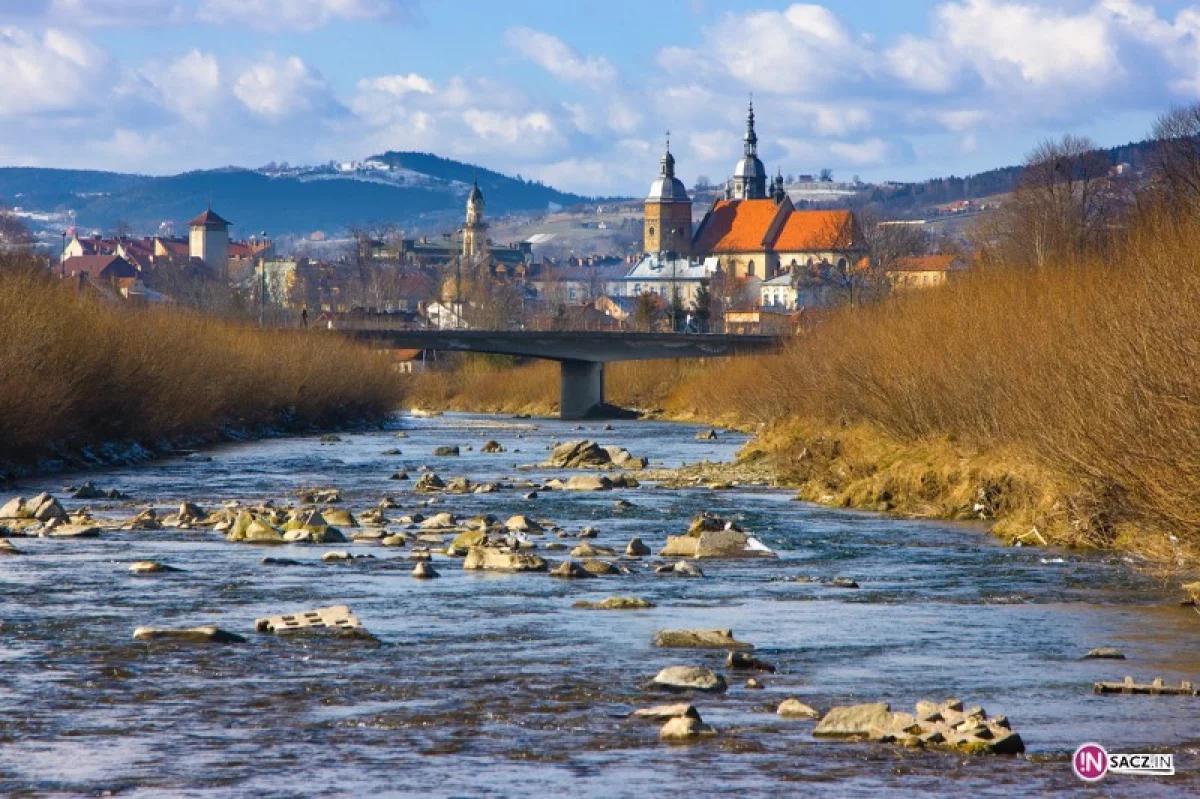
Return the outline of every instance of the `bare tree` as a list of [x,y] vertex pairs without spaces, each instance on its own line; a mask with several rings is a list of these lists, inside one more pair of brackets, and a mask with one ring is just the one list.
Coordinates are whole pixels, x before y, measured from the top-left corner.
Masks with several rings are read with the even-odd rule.
[[987,220],[974,231],[977,244],[989,254],[988,261],[1041,268],[1103,250],[1107,245],[1111,225],[1118,216],[1125,200],[1110,184],[1108,159],[1089,138],[1068,134],[1058,141],[1046,140],[1027,156],[1022,176],[1012,196],[992,218]]
[[33,238],[26,224],[9,209],[0,204],[0,253],[26,253],[32,250],[33,244]]
[[1152,128],[1152,137],[1157,141],[1148,159],[1151,173],[1153,190],[1158,193],[1166,206],[1190,205],[1200,200],[1200,103],[1172,108],[1159,117]]

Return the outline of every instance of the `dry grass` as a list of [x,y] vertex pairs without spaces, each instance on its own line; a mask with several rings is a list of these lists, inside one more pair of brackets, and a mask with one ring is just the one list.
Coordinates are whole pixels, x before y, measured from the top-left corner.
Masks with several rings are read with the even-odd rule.
[[0,462],[22,462],[56,450],[115,440],[161,441],[182,436],[213,437],[224,427],[303,426],[336,423],[387,413],[399,400],[399,382],[375,354],[330,336],[292,331],[268,331],[176,311],[140,311],[117,308],[85,296],[28,269],[0,271],[0,373],[6,377],[0,396]]
[[[895,478],[892,506],[912,513],[923,490],[934,512],[946,515],[983,491],[1014,497],[999,501],[1008,518],[1052,528],[1058,542],[1129,549],[1162,559],[1191,561],[1200,547],[1200,216],[1153,215],[1137,222],[1107,261],[1064,263],[1039,271],[991,268],[945,288],[900,296],[873,307],[844,311],[774,356],[706,362],[619,364],[607,371],[610,402],[662,410],[673,416],[793,431],[774,443],[778,455],[814,450],[812,440],[855,429],[860,470],[879,475],[853,491],[840,486],[834,501],[872,506],[884,476]],[[512,410],[510,395],[526,409],[550,411],[556,399],[557,377],[552,364],[457,376],[445,393],[459,407],[474,407],[482,396],[496,409]],[[830,458],[820,479],[852,467],[845,459]],[[926,469],[955,473],[959,481],[924,474]],[[888,444],[867,447],[864,429]],[[941,481],[941,495],[929,487]]]

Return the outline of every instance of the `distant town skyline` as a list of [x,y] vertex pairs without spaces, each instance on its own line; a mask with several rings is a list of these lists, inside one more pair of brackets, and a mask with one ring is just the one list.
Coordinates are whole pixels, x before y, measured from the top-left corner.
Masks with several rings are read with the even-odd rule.
[[429,151],[581,193],[642,195],[655,175],[668,127],[679,176],[690,187],[700,175],[721,183],[740,156],[746,104],[752,93],[758,118],[759,152],[769,172],[814,173],[829,167],[838,179],[907,180],[975,172],[1016,162],[1041,139],[1067,132],[1089,135],[1104,147],[1144,138],[1161,110],[1200,98],[1200,4],[1174,0],[888,0],[828,0],[821,4],[696,0],[582,2],[419,0],[0,0],[0,165],[103,169],[161,174],[204,168],[359,159],[388,149]]

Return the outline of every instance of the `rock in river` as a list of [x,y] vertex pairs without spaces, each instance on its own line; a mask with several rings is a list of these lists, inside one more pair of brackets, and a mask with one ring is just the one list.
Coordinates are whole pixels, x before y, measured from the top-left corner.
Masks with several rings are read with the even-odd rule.
[[1125,654],[1115,648],[1107,647],[1095,648],[1087,652],[1084,656],[1085,659],[1125,659]]
[[849,736],[868,735],[873,728],[884,729],[890,728],[892,723],[892,714],[887,703],[880,702],[846,706],[835,706],[824,716],[812,734],[820,736]]
[[548,568],[546,562],[541,558],[533,554],[521,552],[509,552],[489,547],[475,546],[470,548],[463,564],[463,570],[536,571],[544,571]]
[[656,634],[654,644],[659,647],[682,648],[749,649],[753,649],[753,645],[734,638],[730,629],[713,630],[683,629],[681,630],[662,630]]
[[669,705],[661,705],[639,709],[633,712],[632,717],[637,719],[660,720],[691,716],[699,719],[699,714],[695,707],[688,703],[678,703]]
[[626,556],[635,557],[647,556],[651,554],[651,550],[638,536],[631,539],[626,548]]
[[588,609],[616,610],[653,608],[654,604],[647,600],[635,597],[609,597],[602,601],[596,602],[582,600],[575,603],[573,607],[577,608]]
[[436,457],[445,457],[458,456],[460,453],[458,445],[451,445],[449,446],[441,446],[435,447],[432,454]]
[[596,576],[579,563],[571,560],[567,560],[562,562],[559,566],[549,572],[549,576],[553,577],[573,579],[584,578],[591,578]]
[[157,573],[178,572],[182,570],[172,567],[157,561],[139,561],[131,564],[129,571],[135,574],[150,574]]
[[682,691],[693,690],[714,693],[724,692],[728,688],[725,679],[720,675],[706,668],[690,666],[673,666],[662,669],[656,676],[653,681],[658,686],[672,690]]
[[802,702],[794,698],[789,698],[781,702],[777,709],[776,713],[780,716],[791,718],[819,718],[821,714],[817,710]]
[[176,629],[157,628],[144,626],[136,628],[133,634],[133,640],[157,642],[212,643],[245,643],[246,639],[242,636],[225,631],[211,625],[192,628]]
[[440,575],[429,562],[417,562],[411,573],[412,577],[419,579],[431,579],[440,577]]
[[569,478],[564,485],[564,490],[571,491],[602,491],[611,490],[613,486],[612,482],[608,477],[591,475],[577,475]]
[[669,719],[660,730],[659,739],[671,743],[683,743],[695,741],[704,738],[715,736],[717,732],[713,727],[705,723],[697,716],[683,716]]
[[726,659],[726,666],[733,669],[756,671],[768,673],[774,673],[776,670],[774,666],[751,655],[745,652],[739,651],[730,651]]

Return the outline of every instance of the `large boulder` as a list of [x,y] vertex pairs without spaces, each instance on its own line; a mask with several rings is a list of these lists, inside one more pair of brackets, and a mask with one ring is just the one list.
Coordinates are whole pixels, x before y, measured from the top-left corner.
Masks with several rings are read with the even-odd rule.
[[874,729],[889,729],[892,725],[892,714],[888,703],[880,702],[846,706],[835,706],[824,716],[813,731],[813,735],[838,737],[855,736],[866,736]]
[[697,716],[682,716],[670,719],[664,724],[659,733],[660,740],[671,743],[686,743],[717,735],[716,729],[704,722]]
[[340,527],[358,527],[358,522],[349,510],[340,508],[331,508],[324,511],[322,514],[327,524]]
[[760,543],[757,539],[742,532],[728,529],[727,530],[703,532],[697,539],[695,557],[700,559],[713,558],[733,558],[776,557],[775,553]]
[[666,544],[659,552],[659,556],[670,557],[696,557],[699,538],[688,536],[668,536]]
[[442,530],[455,528],[456,523],[456,518],[451,512],[441,512],[423,520],[419,524],[420,530]]
[[45,522],[56,520],[65,522],[68,518],[65,510],[59,501],[48,494],[43,493],[33,498],[28,504],[26,509],[31,511],[31,516],[38,521]]
[[448,446],[441,446],[435,447],[432,454],[436,457],[447,457],[458,456],[460,452],[458,445],[450,445]]
[[659,647],[680,648],[748,649],[753,649],[753,645],[734,638],[731,630],[727,629],[716,630],[682,629],[680,630],[661,630],[656,634],[654,644]]
[[597,468],[611,465],[611,456],[607,450],[595,443],[588,440],[561,443],[554,447],[549,458],[543,465],[548,467],[567,468]]
[[487,541],[487,536],[485,530],[467,530],[455,537],[448,548],[449,554],[456,555],[466,555],[471,547],[481,546]]
[[481,453],[489,454],[496,453],[501,453],[505,451],[504,447],[498,442],[494,440],[488,440],[481,448]]
[[436,473],[430,472],[422,475],[415,484],[414,489],[419,492],[429,493],[442,490],[446,487],[444,482]]
[[24,498],[20,497],[15,497],[0,507],[0,519],[17,519],[30,518],[32,514],[26,508],[26,502]]
[[569,478],[564,485],[564,490],[571,491],[602,491],[611,490],[613,486],[612,481],[608,478],[603,476],[587,475],[577,475]]
[[469,550],[463,564],[463,570],[535,571],[546,571],[547,567],[545,560],[533,554],[522,552],[511,552],[489,547],[473,546]]
[[707,668],[690,666],[671,666],[661,670],[653,679],[654,684],[669,690],[682,691],[692,690],[713,693],[720,693],[727,690],[727,684],[723,677]]
[[615,446],[606,446],[603,448],[608,455],[612,465],[622,469],[638,470],[643,469],[648,465],[647,459],[643,457],[635,457],[626,449],[622,447],[613,445]]
[[679,703],[667,705],[660,705],[636,710],[632,713],[632,717],[637,719],[662,720],[689,716],[699,718],[699,714],[695,707],[688,703]]
[[534,533],[539,533],[543,532],[543,527],[536,521],[524,515],[514,515],[507,520],[505,527],[511,532]]

